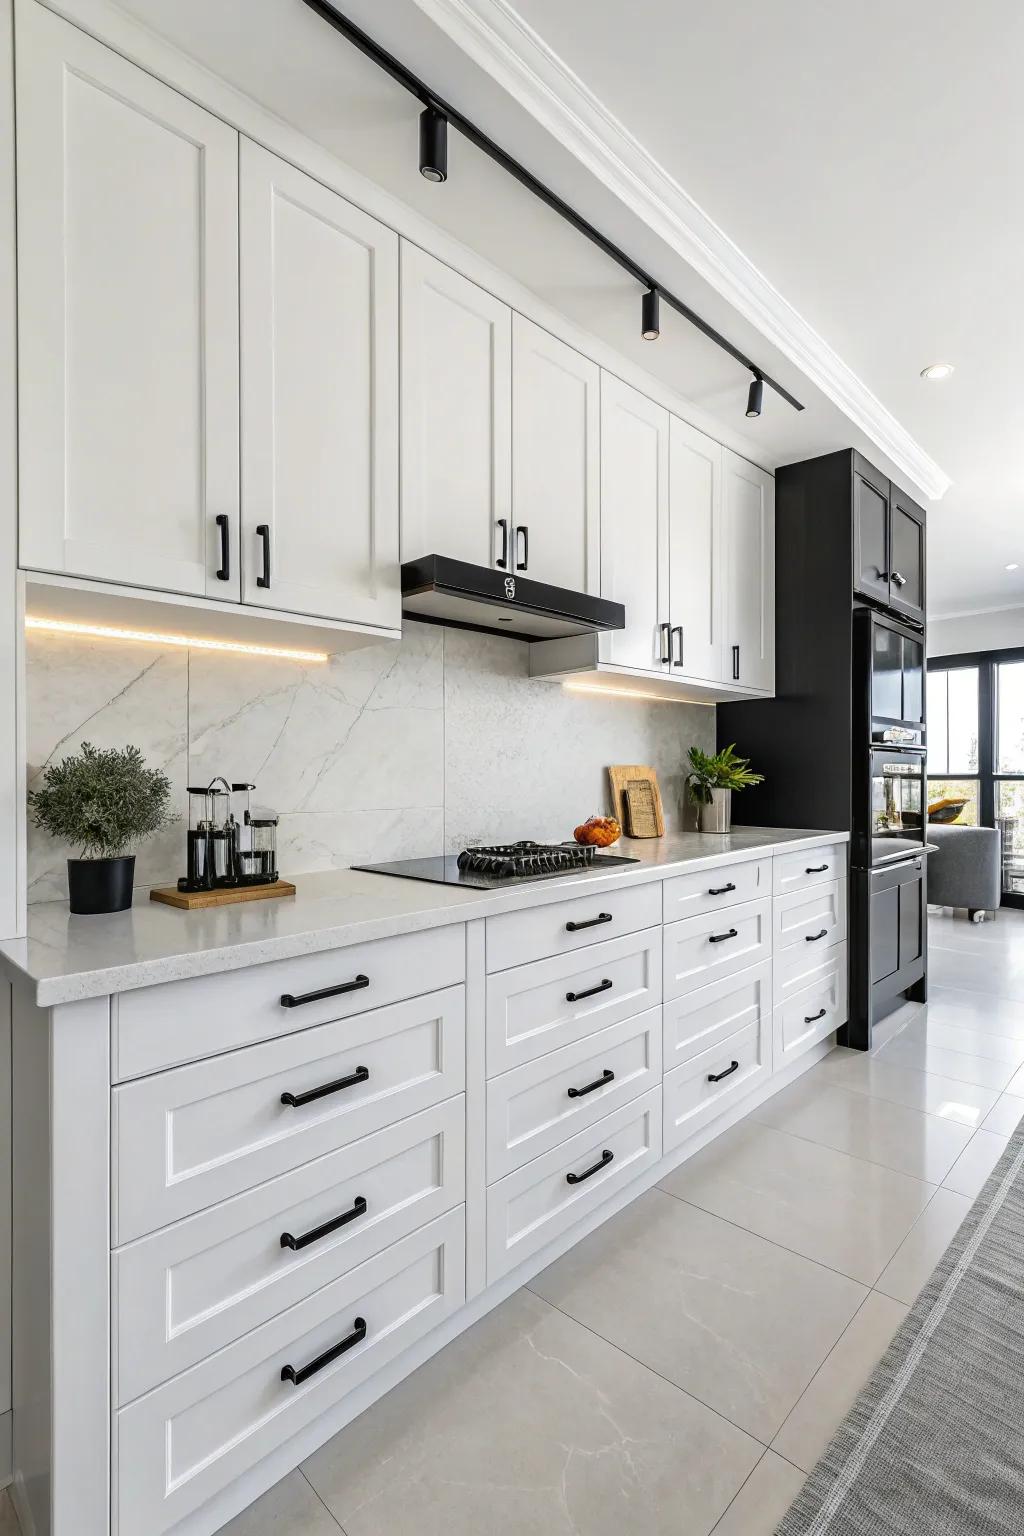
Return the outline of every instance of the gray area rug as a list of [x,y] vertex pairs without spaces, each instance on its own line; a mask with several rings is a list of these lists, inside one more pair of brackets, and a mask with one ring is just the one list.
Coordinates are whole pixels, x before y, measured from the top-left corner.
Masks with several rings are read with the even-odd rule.
[[1024,1536],[1024,1124],[1016,1132],[949,1249],[778,1530],[778,1536],[991,1536]]

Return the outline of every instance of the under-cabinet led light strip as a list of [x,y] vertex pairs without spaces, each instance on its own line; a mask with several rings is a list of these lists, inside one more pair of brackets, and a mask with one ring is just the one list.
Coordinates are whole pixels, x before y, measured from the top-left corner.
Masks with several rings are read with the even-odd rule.
[[713,701],[688,699],[649,691],[636,690],[620,687],[615,687],[572,680],[567,680],[563,682],[563,689],[576,693],[627,698],[633,700],[648,700],[671,704],[691,703],[706,707],[714,707]]
[[148,643],[190,649],[283,659],[309,663],[325,663],[329,658],[328,652],[274,647],[188,635],[139,630],[31,616],[26,616],[25,629],[86,637]]

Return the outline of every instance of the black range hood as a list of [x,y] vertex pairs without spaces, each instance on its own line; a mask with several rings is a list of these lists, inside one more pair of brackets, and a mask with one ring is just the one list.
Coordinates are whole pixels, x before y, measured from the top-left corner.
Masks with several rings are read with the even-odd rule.
[[402,614],[410,619],[502,635],[522,640],[546,640],[625,628],[625,610],[621,604],[584,593],[571,591],[505,572],[434,554],[402,564]]

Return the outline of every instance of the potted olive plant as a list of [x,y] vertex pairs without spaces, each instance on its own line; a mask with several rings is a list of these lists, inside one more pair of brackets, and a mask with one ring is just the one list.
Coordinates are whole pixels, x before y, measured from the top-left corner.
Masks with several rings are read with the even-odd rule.
[[81,849],[80,856],[67,858],[70,910],[79,914],[113,913],[131,907],[136,854],[127,852],[143,839],[177,819],[169,810],[170,784],[164,772],[146,767],[141,751],[135,746],[102,750],[84,742],[80,752],[44,769],[42,785],[28,795],[35,825],[58,839]]
[[697,747],[689,748],[690,771],[686,780],[689,796],[699,811],[699,830],[703,832],[729,832],[731,825],[731,792],[763,782],[763,775],[749,770],[749,759],[737,756],[734,743],[714,754],[707,754]]

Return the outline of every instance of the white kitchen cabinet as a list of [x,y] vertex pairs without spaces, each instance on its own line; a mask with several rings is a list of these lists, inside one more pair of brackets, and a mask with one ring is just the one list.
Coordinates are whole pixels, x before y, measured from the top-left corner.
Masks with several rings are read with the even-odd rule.
[[513,315],[513,402],[512,471],[513,477],[514,567],[531,578],[570,590],[597,593],[600,589],[600,369],[595,363],[521,315]]
[[669,530],[671,653],[671,673],[715,682],[723,679],[723,605],[724,595],[722,542],[723,447],[678,418],[670,418]]
[[512,567],[511,430],[512,396],[511,357],[512,312],[506,305],[418,247],[401,242],[401,558],[406,561],[435,553],[481,565]]
[[237,599],[239,592],[237,133],[223,122],[37,4],[18,12],[17,49],[20,563],[28,568],[213,598]]
[[601,373],[601,462],[602,596],[625,605],[626,627],[603,637],[602,660],[634,669],[668,671],[669,608],[669,412],[609,373]]
[[388,628],[400,628],[398,473],[398,236],[331,190],[244,138],[241,143],[239,188],[242,406],[242,595],[246,604]]
[[724,678],[748,688],[773,692],[775,681],[775,529],[774,480],[771,475],[728,450],[724,450],[724,589],[725,593]]

